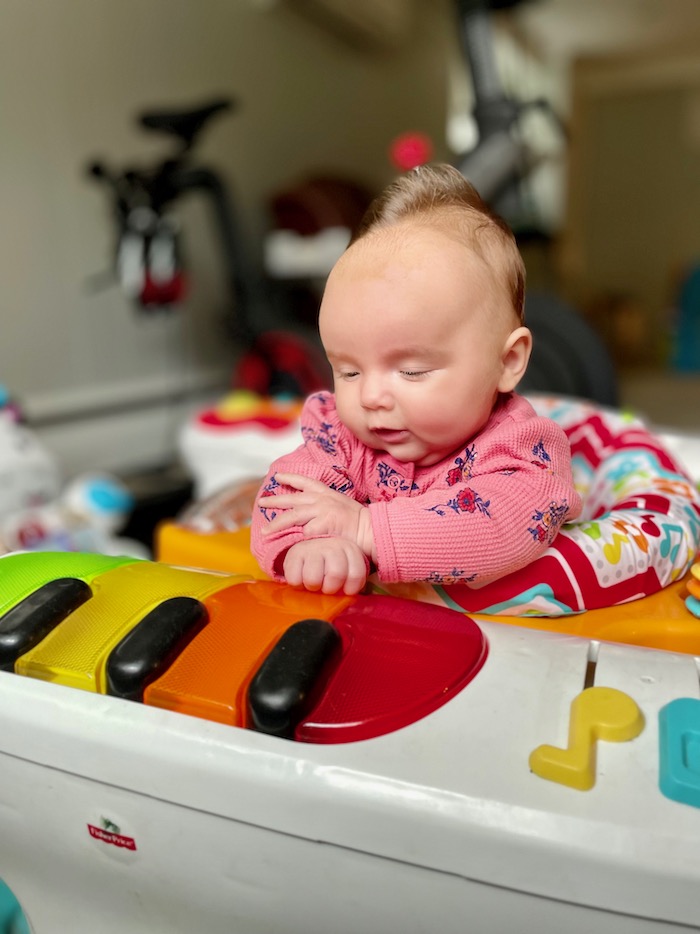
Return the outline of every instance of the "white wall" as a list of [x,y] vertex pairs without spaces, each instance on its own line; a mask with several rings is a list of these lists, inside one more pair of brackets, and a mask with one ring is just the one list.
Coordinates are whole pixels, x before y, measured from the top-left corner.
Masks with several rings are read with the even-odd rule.
[[111,243],[105,195],[83,175],[86,162],[99,155],[117,165],[162,153],[166,145],[137,129],[132,116],[144,107],[192,105],[213,94],[231,94],[241,99],[240,111],[216,121],[203,136],[201,154],[236,187],[252,252],[257,255],[269,195],[315,170],[345,174],[378,188],[393,174],[385,152],[393,136],[408,129],[424,130],[440,141],[444,131],[446,99],[445,48],[453,41],[450,0],[413,3],[413,24],[407,40],[395,49],[359,52],[295,13],[293,0],[266,7],[242,0],[0,0],[0,283],[0,380],[39,418],[106,404],[152,399],[155,405],[138,431],[115,438],[108,422],[80,421],[70,435],[62,426],[44,433],[69,473],[92,466],[123,468],[144,465],[170,456],[179,409],[155,404],[159,397],[184,387],[189,393],[218,391],[230,375],[236,349],[222,337],[221,314],[226,301],[217,250],[203,203],[189,202],[182,214],[196,285],[185,310],[169,317],[137,315],[115,287],[94,291],[91,279],[109,265]]

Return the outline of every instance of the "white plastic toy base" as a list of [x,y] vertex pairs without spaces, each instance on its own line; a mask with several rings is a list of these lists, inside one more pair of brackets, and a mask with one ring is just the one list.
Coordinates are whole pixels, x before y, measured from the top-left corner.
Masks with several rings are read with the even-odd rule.
[[[676,697],[699,697],[698,671],[693,657],[584,640],[494,624],[481,624],[491,647],[484,668],[456,698],[421,721],[389,735],[353,744],[321,746],[306,745],[0,672],[0,874],[20,900],[35,934],[193,934],[237,934],[241,932],[419,934],[533,932],[544,934],[652,934],[700,928],[700,810],[668,799],[658,791],[658,710]],[[566,747],[570,703],[593,677],[594,683],[623,690],[637,702],[647,722],[641,736],[629,742],[598,744],[596,786],[585,793],[536,777],[528,768],[529,753],[543,742]]]

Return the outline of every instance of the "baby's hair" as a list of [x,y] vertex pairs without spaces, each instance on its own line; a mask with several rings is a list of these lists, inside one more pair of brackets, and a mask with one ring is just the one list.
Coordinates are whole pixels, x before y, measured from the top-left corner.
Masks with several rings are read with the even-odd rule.
[[352,239],[353,244],[376,231],[392,227],[408,221],[423,222],[464,243],[481,257],[498,277],[502,277],[514,311],[521,324],[524,320],[525,268],[512,231],[505,221],[488,207],[472,184],[455,168],[446,164],[422,165],[395,179],[370,205]]

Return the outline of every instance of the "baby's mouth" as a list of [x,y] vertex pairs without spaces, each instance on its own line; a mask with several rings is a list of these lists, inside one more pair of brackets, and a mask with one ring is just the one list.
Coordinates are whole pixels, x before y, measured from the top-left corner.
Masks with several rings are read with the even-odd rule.
[[393,444],[403,442],[408,438],[410,433],[406,430],[402,429],[377,428],[372,429],[372,433],[380,442],[387,444]]

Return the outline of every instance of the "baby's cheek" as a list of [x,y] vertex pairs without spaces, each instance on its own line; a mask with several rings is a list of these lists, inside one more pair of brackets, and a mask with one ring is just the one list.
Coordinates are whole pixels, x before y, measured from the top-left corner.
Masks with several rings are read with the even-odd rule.
[[455,416],[448,412],[444,402],[435,401],[431,399],[420,405],[414,407],[412,418],[415,428],[420,429],[420,433],[424,434],[429,437],[438,437],[455,424]]
[[347,383],[341,383],[335,390],[336,411],[339,418],[342,423],[352,430],[354,421],[356,420],[356,414],[359,409],[359,400],[355,403],[353,400],[353,395]]

